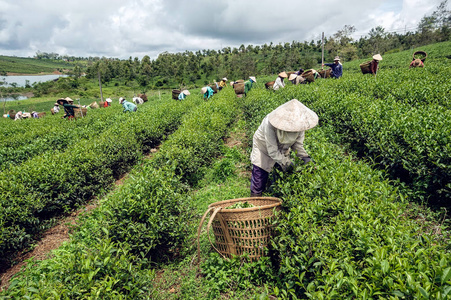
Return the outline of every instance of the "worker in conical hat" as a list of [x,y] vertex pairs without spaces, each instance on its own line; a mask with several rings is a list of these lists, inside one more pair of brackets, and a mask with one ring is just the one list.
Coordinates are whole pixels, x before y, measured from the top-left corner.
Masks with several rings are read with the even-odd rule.
[[250,158],[253,166],[251,181],[251,196],[261,196],[266,186],[269,174],[276,163],[284,172],[293,167],[293,163],[290,158],[290,149],[296,152],[296,155],[305,163],[310,162],[311,158],[305,150],[303,145],[305,131],[315,127],[318,123],[318,115],[296,99],[294,99],[280,106],[266,116],[253,136],[253,145]]
[[187,97],[186,96],[190,95],[190,92],[187,90],[182,90],[179,95],[178,98],[178,100],[183,100]]
[[323,66],[327,66],[331,68],[332,69],[331,73],[331,77],[335,78],[339,78],[342,76],[343,70],[342,63],[341,65],[339,56],[336,56],[334,59],[334,63],[329,63],[323,64]]
[[379,54],[373,55],[373,59],[370,64],[370,72],[371,74],[375,74],[377,73],[379,61],[383,60],[382,59],[382,56]]
[[287,78],[288,76],[286,72],[282,72],[280,73],[279,73],[277,78],[273,86],[273,90],[279,90],[277,89],[281,88],[285,87],[284,78]]
[[224,79],[223,77],[219,83],[219,90],[221,90],[227,86],[227,79],[225,76]]
[[244,92],[246,96],[247,94],[252,88],[254,82],[256,82],[256,78],[254,76],[250,76],[248,81],[246,81],[244,87],[245,89]]
[[60,109],[59,105],[58,103],[54,103],[53,111],[52,114],[54,114],[59,113]]
[[214,91],[210,86],[206,86],[201,89],[201,92],[203,95],[204,100],[208,100],[209,99],[213,96],[214,92]]

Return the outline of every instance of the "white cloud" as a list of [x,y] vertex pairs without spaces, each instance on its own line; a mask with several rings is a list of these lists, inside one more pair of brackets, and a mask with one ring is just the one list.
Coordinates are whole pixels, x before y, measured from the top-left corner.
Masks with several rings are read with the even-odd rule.
[[367,34],[370,29],[380,25],[389,31],[415,27],[423,16],[432,13],[441,0],[374,0],[370,1],[348,0],[285,1],[253,0],[242,1],[234,0],[213,1],[209,0],[98,0],[94,1],[80,0],[70,2],[58,0],[0,0],[0,55],[34,56],[37,50],[79,56],[101,56],[125,58],[149,55],[153,58],[163,51],[182,52],[186,50],[217,49],[228,46],[237,47],[242,44],[256,44],[318,40],[323,32],[329,37],[346,25],[353,25],[357,29],[356,37]]

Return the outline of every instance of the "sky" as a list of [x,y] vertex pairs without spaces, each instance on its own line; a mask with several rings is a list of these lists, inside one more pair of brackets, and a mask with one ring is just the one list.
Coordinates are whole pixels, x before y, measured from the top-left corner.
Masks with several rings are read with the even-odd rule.
[[426,15],[431,15],[443,0],[287,0],[282,2],[265,0],[221,0],[72,0],[0,0],[0,55],[27,57],[33,57],[37,51],[57,53],[63,55],[87,57],[92,56],[126,59],[130,57],[142,59],[145,54],[156,60],[158,54],[166,51],[171,53],[209,49],[219,50],[225,47],[235,47],[251,45],[275,44],[296,41],[302,42],[321,39],[322,31],[328,38],[346,25],[354,26],[356,30],[353,37],[357,39],[368,34],[369,30],[381,25],[387,32],[415,31],[420,20]]

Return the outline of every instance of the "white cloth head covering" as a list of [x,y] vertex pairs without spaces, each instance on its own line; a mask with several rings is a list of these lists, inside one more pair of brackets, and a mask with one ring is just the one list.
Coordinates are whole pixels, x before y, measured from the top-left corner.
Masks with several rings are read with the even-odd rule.
[[119,99],[119,103],[122,103],[125,99],[126,98],[120,97]]
[[293,99],[280,106],[273,111],[268,115],[268,119],[269,123],[277,129],[284,131],[291,132],[299,132],[307,130],[315,127],[318,123],[319,118],[318,118],[317,114],[308,108],[303,104],[296,99]]
[[298,75],[294,73],[292,74],[290,74],[289,79],[290,80],[294,80]]
[[277,129],[276,130],[277,136],[279,143],[284,144],[288,144],[292,145],[297,139],[299,135],[299,132],[289,132]]
[[112,102],[112,99],[111,98],[107,98],[106,101],[106,102],[110,102],[108,103]]
[[256,77],[252,76],[248,77],[254,82],[258,82],[256,80]]
[[372,58],[375,60],[380,61],[382,60],[382,56],[380,54],[376,54],[375,56],[374,54]]

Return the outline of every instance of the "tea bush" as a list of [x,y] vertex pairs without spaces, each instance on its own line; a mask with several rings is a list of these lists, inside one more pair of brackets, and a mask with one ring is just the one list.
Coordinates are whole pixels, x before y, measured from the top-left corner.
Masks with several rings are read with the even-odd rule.
[[141,110],[134,114],[121,114],[116,118],[116,122],[103,132],[86,132],[92,139],[78,141],[74,146],[60,151],[46,152],[0,173],[1,198],[0,223],[0,257],[5,260],[14,252],[28,245],[34,235],[42,229],[44,221],[73,207],[86,201],[101,190],[109,188],[112,182],[139,160],[142,152],[158,145],[163,138],[177,127],[183,115],[193,107],[200,103],[200,99],[194,99],[183,102],[169,102],[154,106],[143,106]]
[[[411,210],[405,196],[386,180],[383,172],[372,169],[362,161],[358,161],[351,155],[346,156],[341,149],[329,142],[327,136],[334,136],[335,122],[325,122],[320,110],[320,126],[307,132],[305,142],[307,150],[317,163],[304,166],[299,163],[294,174],[278,174],[281,178],[275,183],[274,195],[282,197],[284,209],[275,224],[276,235],[271,244],[273,255],[273,267],[267,276],[278,279],[266,283],[269,291],[274,295],[283,299],[309,298],[314,299],[368,299],[377,297],[388,298],[424,298],[447,299],[451,290],[451,253],[447,242],[449,235],[445,226],[418,218]],[[254,93],[245,102],[246,115],[249,121],[249,132],[254,132],[265,115],[284,102],[296,97],[297,92],[292,88],[276,94],[265,91]],[[312,93],[306,102],[316,105],[315,101],[309,101],[316,96]]]
[[[71,242],[53,254],[54,258],[31,267],[16,277],[7,291],[2,294],[7,298],[24,297],[45,298],[48,294],[52,297],[84,298],[93,297],[108,299],[126,298],[131,299],[148,298],[152,291],[148,290],[154,273],[151,269],[155,262],[164,261],[169,258],[183,255],[188,245],[187,234],[191,229],[194,211],[189,194],[189,186],[185,184],[198,176],[193,172],[202,172],[214,160],[213,156],[221,146],[228,125],[235,120],[238,112],[236,96],[225,91],[214,96],[212,100],[204,103],[185,115],[178,128],[160,148],[160,151],[132,172],[121,187],[114,193],[106,198],[100,206],[84,219],[81,225],[75,232]],[[175,141],[183,141],[184,148],[175,147]],[[43,277],[38,275],[43,272],[47,274]],[[165,162],[163,158],[172,158]],[[192,132],[194,123],[196,131]],[[204,150],[205,144],[210,147]],[[120,271],[125,266],[127,270]],[[184,164],[192,161],[191,165]]]

